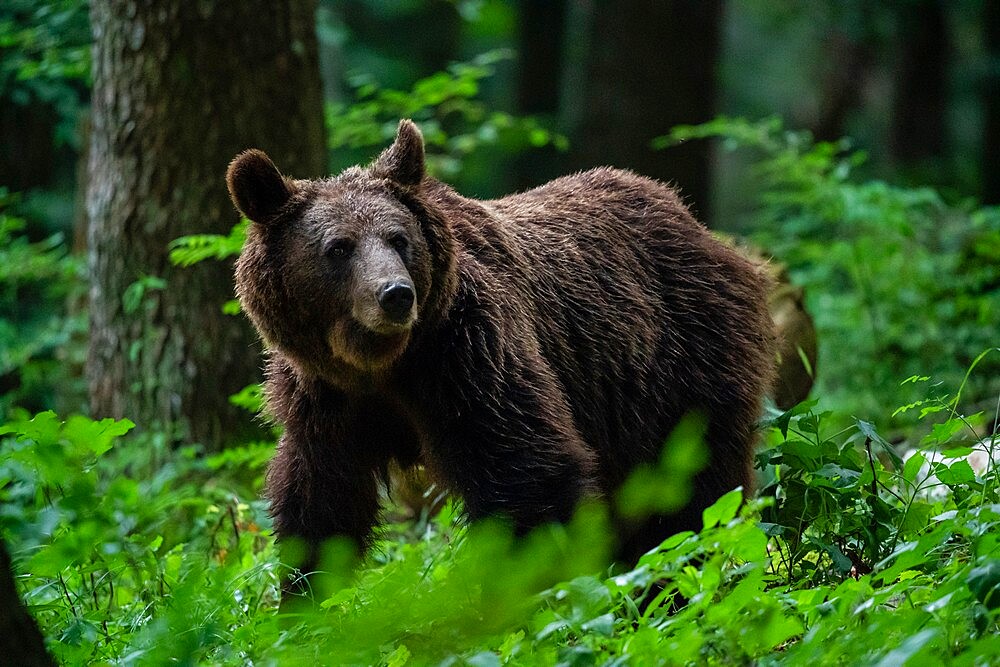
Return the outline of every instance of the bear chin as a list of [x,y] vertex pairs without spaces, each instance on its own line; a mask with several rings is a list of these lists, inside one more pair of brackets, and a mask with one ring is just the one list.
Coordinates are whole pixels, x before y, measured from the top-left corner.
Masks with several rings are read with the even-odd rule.
[[358,370],[369,371],[384,369],[401,356],[410,340],[411,327],[396,327],[383,331],[377,331],[364,325],[351,317],[335,324],[328,340],[329,345],[334,356],[348,365]]

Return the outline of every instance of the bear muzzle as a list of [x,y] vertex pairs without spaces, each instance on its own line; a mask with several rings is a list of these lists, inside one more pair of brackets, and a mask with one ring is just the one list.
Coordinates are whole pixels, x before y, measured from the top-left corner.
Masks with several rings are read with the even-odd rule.
[[415,301],[415,292],[412,284],[407,280],[400,280],[387,283],[378,291],[377,301],[385,317],[394,324],[401,325],[406,325],[412,320]]

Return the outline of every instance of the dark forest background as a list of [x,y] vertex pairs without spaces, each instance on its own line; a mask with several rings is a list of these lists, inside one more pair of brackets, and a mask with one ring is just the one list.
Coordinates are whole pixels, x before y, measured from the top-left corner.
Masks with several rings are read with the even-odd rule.
[[[793,283],[808,286],[820,279],[809,273],[807,254],[781,252],[799,234],[786,218],[761,225],[761,184],[753,152],[729,150],[752,141],[663,139],[677,125],[695,125],[720,117],[779,120],[783,129],[803,131],[807,142],[830,142],[839,158],[855,151],[848,166],[854,178],[935,189],[944,206],[966,208],[1000,202],[1000,177],[990,160],[1000,154],[1000,11],[996,2],[901,0],[891,2],[676,2],[322,1],[242,5],[240,9],[163,2],[139,12],[131,3],[8,1],[0,11],[0,183],[7,209],[24,223],[24,236],[69,247],[88,286],[53,299],[19,298],[13,322],[44,324],[68,297],[77,327],[89,330],[89,342],[75,348],[30,349],[10,342],[4,355],[3,382],[19,390],[27,408],[92,406],[100,414],[139,417],[143,424],[182,424],[198,441],[224,441],[244,418],[226,399],[253,378],[259,350],[245,352],[253,337],[239,318],[225,317],[215,307],[230,297],[229,267],[221,262],[180,270],[165,250],[174,239],[191,233],[226,233],[234,222],[219,176],[229,156],[248,146],[265,146],[288,174],[308,178],[366,161],[389,140],[398,116],[414,116],[428,135],[432,169],[464,194],[487,198],[534,186],[558,175],[607,163],[676,184],[693,210],[712,228],[753,238],[760,246],[762,225],[772,237],[760,251],[790,265]],[[18,359],[56,360],[62,389],[31,382]],[[66,327],[33,347],[66,340],[73,334]],[[810,308],[823,318],[820,295],[805,293]],[[206,331],[223,344],[201,344],[192,331]]]
[[[316,19],[323,96],[327,103],[348,103],[365,84],[403,89],[457,61],[469,61],[488,51],[505,50],[478,94],[489,109],[533,116],[569,140],[567,147],[522,159],[510,156],[510,145],[480,150],[456,181],[468,194],[488,197],[535,185],[562,173],[599,164],[614,164],[677,183],[712,226],[731,227],[745,193],[733,192],[724,173],[734,171],[710,145],[654,152],[649,142],[676,125],[701,123],[719,114],[757,118],[774,115],[824,141],[850,136],[869,153],[871,173],[907,182],[937,185],[954,197],[972,196],[989,205],[1000,200],[1000,183],[987,167],[989,156],[997,154],[998,23],[996,3],[977,1],[900,0],[893,2],[659,2],[319,1]],[[90,97],[90,30],[86,2],[12,2],[0,14],[6,37],[3,47],[0,180],[11,192],[38,191],[39,203],[67,232],[79,183],[77,165],[83,153]],[[331,151],[326,165],[331,171],[370,158],[370,151]]]

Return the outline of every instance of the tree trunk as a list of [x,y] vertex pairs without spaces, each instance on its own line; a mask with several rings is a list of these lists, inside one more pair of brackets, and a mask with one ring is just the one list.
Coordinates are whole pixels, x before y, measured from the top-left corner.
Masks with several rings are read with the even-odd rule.
[[1000,205],[1000,172],[995,161],[1000,153],[1000,2],[992,1],[983,3],[983,18],[984,44],[988,65],[988,69],[982,85],[981,96],[983,106],[984,122],[981,164],[981,186],[982,204],[987,205]]
[[[705,219],[709,211],[712,146],[709,142],[695,142],[655,152],[649,146],[653,138],[667,133],[674,125],[706,122],[716,114],[716,71],[719,57],[722,0],[675,0],[656,2],[633,0],[622,2],[576,0],[570,8],[567,56],[580,71],[566,73],[577,85],[564,88],[564,112],[570,123],[570,168],[584,168],[604,164],[626,168],[678,185],[687,202]],[[582,38],[590,47],[580,50],[576,45]]]
[[899,10],[901,55],[893,108],[891,147],[893,156],[904,165],[912,165],[928,159],[940,158],[945,152],[948,93],[947,78],[950,47],[944,4],[941,0],[922,0],[902,6]]
[[[90,8],[93,33],[93,116],[87,200],[91,338],[87,372],[93,413],[98,416],[129,417],[147,429],[168,429],[175,438],[192,439],[214,448],[249,427],[250,419],[228,403],[228,396],[257,378],[259,365],[253,337],[244,319],[222,314],[221,305],[233,296],[232,266],[209,261],[187,269],[173,268],[168,261],[168,242],[187,233],[226,233],[237,220],[222,178],[228,162],[244,147],[261,147],[295,177],[320,176],[324,170],[325,142],[315,28],[315,0],[198,0],[151,0],[147,1],[95,0]],[[129,287],[147,275],[167,280],[165,289],[147,288],[139,305],[122,299]]]
[[[542,3],[535,0],[521,0],[518,4],[517,45],[518,64],[517,79],[517,110],[519,114],[534,116],[550,123],[558,117],[561,103],[567,10],[566,0],[548,0]],[[515,162],[517,190],[522,190],[535,186],[562,175],[561,155],[554,146],[549,146],[518,157]]]
[[33,620],[23,606],[17,592],[13,575],[11,560],[4,541],[0,538],[0,657],[0,663],[28,667],[54,665],[46,650],[42,636]]
[[863,91],[867,81],[872,59],[872,46],[867,38],[852,35],[840,30],[831,32],[824,40],[824,51],[838,54],[837,59],[825,67],[819,82],[819,103],[818,116],[810,129],[818,141],[835,141],[844,136],[847,117],[863,103]]

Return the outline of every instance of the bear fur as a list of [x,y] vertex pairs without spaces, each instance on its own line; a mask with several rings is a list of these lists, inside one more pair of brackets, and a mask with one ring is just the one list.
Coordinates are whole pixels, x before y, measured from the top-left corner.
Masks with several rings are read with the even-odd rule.
[[420,463],[463,500],[469,518],[502,515],[521,533],[548,521],[566,521],[584,497],[611,497],[637,465],[657,462],[663,443],[682,417],[695,411],[705,416],[709,466],[696,476],[691,503],[677,515],[653,517],[641,525],[620,524],[618,557],[631,561],[677,530],[700,527],[701,509],[734,487],[749,488],[756,419],[774,370],[773,325],[767,307],[768,281],[763,267],[716,240],[691,215],[672,188],[626,171],[601,168],[558,179],[532,190],[493,201],[470,200],[425,174],[423,138],[413,122],[401,121],[395,142],[367,168],[352,167],[334,178],[316,181],[285,179],[262,151],[244,151],[230,165],[226,179],[235,205],[252,223],[236,270],[237,296],[267,345],[266,390],[269,409],[285,428],[265,483],[277,536],[304,538],[313,559],[322,540],[345,535],[366,550],[380,515],[380,489],[392,460],[404,468]]

